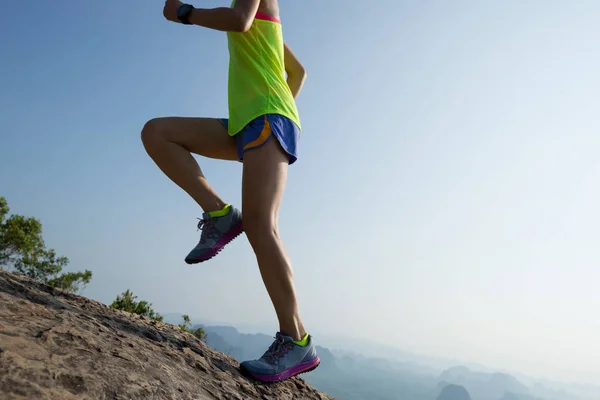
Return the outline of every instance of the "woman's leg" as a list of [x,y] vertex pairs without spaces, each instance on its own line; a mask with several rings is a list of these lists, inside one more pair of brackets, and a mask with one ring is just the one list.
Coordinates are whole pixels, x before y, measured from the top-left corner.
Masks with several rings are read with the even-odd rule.
[[211,158],[230,160],[237,160],[237,151],[235,139],[227,134],[227,129],[215,118],[194,118],[168,117],[154,119],[147,122],[142,131],[142,140],[147,152],[161,170],[175,183],[189,194],[204,211],[203,217],[198,225],[202,230],[201,239],[186,257],[184,262],[191,264],[202,262],[214,257],[223,247],[242,232],[242,223],[240,211],[224,202],[211,187],[191,153]]
[[229,160],[237,160],[237,154],[235,138],[229,136],[225,128],[216,118],[205,118],[165,117],[153,119],[147,122],[143,128],[141,135],[146,151],[165,175],[190,195],[205,212],[210,212],[220,210],[225,206],[225,202],[218,196],[209,184],[191,152],[209,158]]
[[255,253],[259,266],[261,275],[278,317],[281,332],[291,337],[296,341],[300,341],[306,333],[300,317],[293,280],[293,273],[291,264],[278,233],[278,215],[287,177],[288,165],[288,155],[284,152],[276,138],[272,137],[262,146],[245,152],[243,163],[242,199],[243,221],[244,230]]
[[282,149],[277,139],[273,136],[261,147],[248,150],[244,153],[243,182],[242,192],[244,229],[256,255],[262,277],[275,309],[280,325],[280,331],[275,336],[275,340],[260,359],[243,361],[240,365],[242,373],[264,382],[277,382],[317,368],[320,362],[313,340],[306,332],[300,317],[292,275],[291,264],[278,233],[278,213],[284,190],[288,167],[288,156]]

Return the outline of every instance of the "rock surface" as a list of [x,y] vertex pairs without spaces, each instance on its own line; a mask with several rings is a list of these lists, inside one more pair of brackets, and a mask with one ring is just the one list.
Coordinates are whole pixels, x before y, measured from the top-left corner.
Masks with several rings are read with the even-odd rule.
[[145,399],[245,400],[332,399],[312,388],[299,377],[278,384],[266,385],[249,380],[239,373],[237,361],[211,349],[194,336],[181,331],[178,327],[113,309],[99,302],[61,291],[35,281],[0,270],[0,398],[4,400],[21,399],[51,400],[88,399]]

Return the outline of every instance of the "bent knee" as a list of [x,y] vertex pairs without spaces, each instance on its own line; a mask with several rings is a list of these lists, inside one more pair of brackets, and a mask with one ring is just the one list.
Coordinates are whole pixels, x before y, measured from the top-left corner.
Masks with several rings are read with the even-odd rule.
[[147,147],[151,146],[159,142],[164,141],[164,137],[162,133],[161,124],[160,122],[161,118],[155,118],[146,122],[142,129],[141,134],[141,139],[144,145]]

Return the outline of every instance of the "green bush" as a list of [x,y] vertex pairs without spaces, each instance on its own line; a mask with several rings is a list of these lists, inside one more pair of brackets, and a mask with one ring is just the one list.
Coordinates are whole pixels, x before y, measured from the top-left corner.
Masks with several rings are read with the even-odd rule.
[[137,297],[129,290],[127,290],[117,297],[116,299],[111,305],[111,307],[117,309],[144,316],[154,320],[162,322],[164,318],[152,309],[152,304],[145,301],[136,301]]
[[71,292],[77,293],[84,285],[89,283],[92,277],[92,272],[88,270],[81,272],[62,272],[63,268],[70,262],[67,257],[57,255],[54,249],[47,249],[43,239],[41,222],[36,218],[13,214],[9,216],[8,201],[0,195],[0,269],[7,269],[49,285]]
[[191,329],[192,324],[190,319],[188,315],[183,315],[183,324],[178,325],[184,331],[192,334],[198,338],[202,341],[206,341],[206,332],[200,327],[199,327],[195,329]]

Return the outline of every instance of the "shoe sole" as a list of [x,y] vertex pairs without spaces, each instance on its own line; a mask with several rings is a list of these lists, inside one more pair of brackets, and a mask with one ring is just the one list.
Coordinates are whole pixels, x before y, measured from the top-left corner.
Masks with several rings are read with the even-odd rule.
[[224,247],[232,241],[243,233],[242,223],[238,223],[240,224],[235,225],[231,230],[226,233],[210,252],[198,258],[186,258],[185,261],[188,264],[196,264],[210,260],[223,250]]
[[[316,359],[309,362],[301,363],[298,367],[293,367],[288,370],[276,375],[267,375],[255,374],[247,369],[240,365],[240,371],[243,376],[259,381],[266,384],[272,384],[282,382],[293,377],[310,372],[316,369],[320,364],[320,359],[317,355]],[[295,369],[299,367],[298,371]]]

